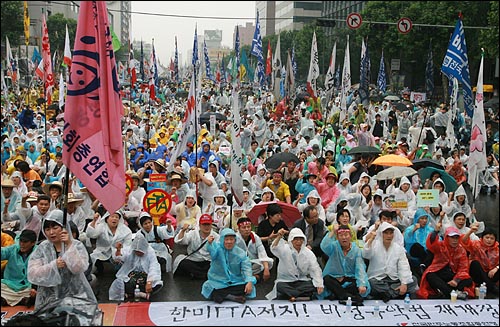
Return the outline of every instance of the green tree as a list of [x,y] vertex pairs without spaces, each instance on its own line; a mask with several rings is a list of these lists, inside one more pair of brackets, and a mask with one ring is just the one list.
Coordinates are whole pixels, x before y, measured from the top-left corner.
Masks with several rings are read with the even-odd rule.
[[488,22],[488,25],[494,27],[494,28],[487,30],[482,30],[480,34],[480,44],[485,50],[487,57],[494,58],[499,56],[499,49],[498,45],[499,35],[499,1],[491,1],[490,12],[489,10],[487,18]]
[[68,30],[70,41],[70,48],[73,49],[74,43],[74,38],[76,34],[77,21],[71,18],[65,18],[63,14],[58,13],[51,15],[47,18],[47,26],[49,34],[49,38],[51,50],[51,55],[56,51],[62,55],[64,54],[65,40],[66,29],[66,25],[68,26]]
[[[24,36],[24,26],[23,20],[24,16],[23,9],[23,1],[2,1],[2,5],[0,7],[1,16],[2,18],[0,24],[1,28],[0,32],[2,45],[4,44],[6,35],[9,39],[9,43],[13,49],[25,41],[20,38]],[[2,56],[4,55],[2,52]]]

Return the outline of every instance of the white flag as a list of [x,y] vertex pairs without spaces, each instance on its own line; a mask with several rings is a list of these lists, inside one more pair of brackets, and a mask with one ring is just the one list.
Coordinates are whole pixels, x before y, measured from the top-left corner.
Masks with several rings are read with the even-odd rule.
[[316,35],[314,31],[313,34],[311,49],[310,64],[309,71],[307,79],[307,91],[313,98],[317,98],[316,80],[319,76],[319,61],[317,48],[317,44]]
[[452,78],[453,86],[452,92],[450,100],[451,104],[450,113],[447,124],[446,134],[447,134],[446,138],[448,141],[451,149],[455,148],[456,143],[457,143],[455,135],[454,128],[453,120],[456,116],[458,112],[458,100],[459,86],[458,79],[454,77],[450,77]]
[[174,161],[168,165],[167,170],[168,172],[173,171],[174,167],[173,162],[183,153],[186,148],[188,141],[195,132],[195,112],[196,108],[195,95],[195,84],[196,76],[193,72],[191,79],[191,83],[188,96],[185,113],[182,122],[182,128],[181,132],[178,137],[178,141],[175,145],[170,157]]
[[280,76],[281,66],[281,62],[280,43],[280,35],[278,35],[278,39],[274,55],[273,60],[273,69],[275,76]]
[[336,42],[335,42],[330,59],[329,67],[325,78],[325,88],[326,92],[331,92],[331,91],[334,87],[334,82],[336,62]]
[[233,121],[231,125],[231,135],[232,139],[231,154],[231,171],[230,178],[231,192],[233,196],[233,200],[241,206],[243,203],[243,197],[242,160],[241,137],[240,135],[241,131],[240,112],[239,110],[238,101],[239,101],[237,93],[234,88],[232,92],[233,112]]
[[468,182],[471,187],[472,192],[476,197],[480,194],[476,188],[478,181],[478,174],[487,168],[486,151],[486,143],[487,137],[485,123],[484,108],[483,85],[483,71],[484,53],[483,53],[480,64],[475,101],[475,106],[471,129],[471,136],[469,152],[468,169]]
[[62,73],[60,74],[59,89],[59,102],[58,102],[60,110],[64,105],[65,103],[65,84],[64,79]]
[[70,47],[70,40],[68,31],[68,27],[66,24],[66,32],[65,41],[64,56],[63,61],[64,63],[68,68],[71,67],[72,61],[72,57]]
[[347,94],[351,87],[351,74],[350,65],[349,42],[349,35],[347,35],[347,42],[344,60],[343,72],[342,73],[341,96],[341,107],[340,118],[339,122],[342,123],[346,116],[347,112]]

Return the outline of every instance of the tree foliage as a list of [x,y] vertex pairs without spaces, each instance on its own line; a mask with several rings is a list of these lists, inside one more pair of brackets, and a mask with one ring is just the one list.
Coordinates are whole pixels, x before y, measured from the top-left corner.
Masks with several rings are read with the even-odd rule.
[[65,40],[66,29],[66,25],[68,26],[68,30],[70,41],[70,48],[73,49],[74,42],[74,38],[76,34],[77,21],[71,18],[65,18],[63,14],[59,13],[51,15],[47,18],[47,26],[49,34],[50,45],[52,54],[57,50],[59,54],[64,54]]
[[23,1],[3,1],[0,7],[1,11],[1,16],[2,18],[0,24],[1,28],[0,32],[2,43],[3,45],[6,35],[9,39],[10,47],[16,47],[25,41],[20,39],[24,34],[24,23],[23,19],[24,15],[23,10]]

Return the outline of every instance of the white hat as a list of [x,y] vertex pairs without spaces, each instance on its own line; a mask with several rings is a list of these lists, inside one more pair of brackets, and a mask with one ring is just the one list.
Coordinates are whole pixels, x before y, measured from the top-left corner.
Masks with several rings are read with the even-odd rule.
[[380,228],[380,232],[384,232],[386,230],[390,229],[395,230],[395,229],[394,225],[391,224],[387,222],[384,222],[380,225],[379,230]]

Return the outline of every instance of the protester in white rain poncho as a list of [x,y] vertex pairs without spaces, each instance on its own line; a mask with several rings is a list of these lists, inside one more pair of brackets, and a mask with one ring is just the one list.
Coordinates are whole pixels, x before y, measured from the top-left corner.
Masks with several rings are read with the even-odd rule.
[[65,297],[72,296],[82,298],[97,304],[97,301],[90,285],[84,273],[87,269],[89,264],[88,255],[86,248],[80,241],[73,239],[68,230],[63,228],[63,211],[56,209],[51,212],[44,220],[42,231],[47,239],[40,243],[31,255],[28,265],[28,278],[29,282],[38,286],[35,304],[35,309]]
[[304,297],[311,299],[323,292],[323,282],[322,271],[314,253],[306,247],[306,237],[300,228],[294,228],[289,232],[288,241],[283,240],[284,231],[280,230],[278,234],[271,246],[271,251],[278,259],[277,276],[273,290],[266,295],[266,298],[270,300],[275,299],[288,299],[294,302],[297,298]]
[[172,263],[172,257],[170,253],[171,251],[166,243],[167,240],[172,239],[175,235],[175,231],[171,219],[167,219],[166,225],[162,226],[153,226],[153,220],[149,213],[145,212],[142,212],[139,217],[140,230],[137,232],[143,234],[147,241],[155,252],[157,257],[160,264],[165,263],[165,271],[167,272],[171,271]]
[[130,247],[123,247],[119,246],[113,254],[113,259],[120,261],[123,264],[116,274],[116,278],[111,285],[109,291],[109,300],[114,300],[123,301],[125,297],[129,298],[134,296],[135,285],[139,285],[140,291],[149,294],[153,292],[157,292],[163,286],[160,265],[156,258],[155,252],[142,233],[137,233]]
[[93,220],[87,227],[87,237],[92,238],[96,238],[96,246],[94,250],[91,254],[92,261],[100,274],[103,270],[103,266],[101,261],[108,261],[116,250],[117,244],[121,244],[124,248],[130,246],[132,239],[132,233],[129,227],[124,224],[124,214],[121,209],[111,215],[108,211],[101,219],[96,214]]

